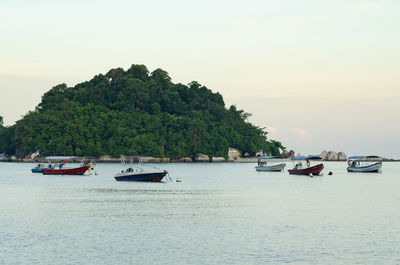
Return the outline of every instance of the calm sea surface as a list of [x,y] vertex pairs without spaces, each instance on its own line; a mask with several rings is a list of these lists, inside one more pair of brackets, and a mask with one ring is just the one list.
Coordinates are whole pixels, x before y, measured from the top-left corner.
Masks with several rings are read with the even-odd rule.
[[[117,164],[98,164],[95,169],[99,175],[85,176],[47,176],[29,173],[34,164],[0,163],[0,264],[264,264],[268,263],[323,264],[400,264],[400,163],[383,163],[383,172],[378,174],[347,173],[345,162],[325,162],[324,177],[289,176],[287,172],[279,173],[256,172],[253,164],[224,163],[220,164],[149,164],[168,170],[173,180],[180,176],[182,182],[158,183],[118,182],[112,177],[122,168]],[[326,173],[330,171],[334,173],[330,176]]]

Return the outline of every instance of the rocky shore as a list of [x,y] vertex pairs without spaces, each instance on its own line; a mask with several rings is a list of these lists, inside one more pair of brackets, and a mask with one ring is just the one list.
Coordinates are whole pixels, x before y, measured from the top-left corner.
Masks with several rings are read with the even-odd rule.
[[[140,158],[144,163],[221,163],[225,162],[244,163],[253,163],[257,162],[258,158],[256,157],[242,157],[240,152],[233,148],[229,148],[228,154],[228,158],[220,157],[211,157],[206,154],[197,154],[193,157],[183,157],[175,159],[169,158],[160,158],[148,156],[134,156],[132,157],[122,156],[118,158],[112,157],[109,155],[104,155],[90,160],[96,163],[120,163],[122,159],[126,161],[139,162]],[[340,152],[330,151],[323,150],[319,155],[323,161],[347,161],[347,156],[344,152]],[[35,160],[30,158],[16,158],[14,155],[5,159],[0,160],[0,162],[24,162],[28,163],[37,162],[47,162],[45,158],[35,158]],[[301,156],[301,154],[295,154],[294,150],[287,151],[285,150],[282,154],[282,158],[289,160],[294,156]],[[383,158],[383,161],[390,162],[395,162],[400,160],[391,159]],[[75,162],[81,162],[77,158]]]
[[347,159],[347,155],[343,152],[338,152],[338,153],[334,151],[325,151],[325,150],[321,152],[320,156],[323,160],[328,161],[346,161]]
[[[192,158],[190,157],[184,157],[176,159],[166,158],[160,158],[148,156],[144,156],[124,157],[125,161],[139,162],[139,157],[145,163],[221,163],[225,162],[246,163],[252,163],[257,162],[258,158],[256,157],[247,157],[245,158],[239,157],[235,159],[226,159],[223,157],[211,157],[211,158],[207,155],[202,154],[198,154]],[[44,158],[36,158],[35,160],[30,158],[25,158],[19,159],[15,157],[11,157],[6,160],[0,162],[21,162],[26,163],[41,162],[45,163],[48,161]],[[90,160],[96,163],[120,163],[122,158],[114,158],[110,156],[102,156],[99,158],[95,158]],[[80,159],[76,159],[72,162],[80,162]]]

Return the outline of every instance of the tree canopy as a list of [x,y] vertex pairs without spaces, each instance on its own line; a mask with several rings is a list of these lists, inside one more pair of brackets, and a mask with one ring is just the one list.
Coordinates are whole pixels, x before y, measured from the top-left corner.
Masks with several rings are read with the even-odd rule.
[[44,94],[39,105],[11,127],[4,127],[0,118],[0,150],[22,157],[38,149],[42,155],[91,155],[96,157],[107,154],[117,157],[122,154],[177,158],[182,157],[191,157],[197,153],[226,157],[229,146],[253,154],[261,149],[273,155],[278,155],[284,148],[281,143],[267,140],[267,133],[261,128],[253,125],[246,120],[251,114],[238,109],[234,106],[226,107],[222,96],[194,81],[186,85],[180,83],[174,84],[166,71],[157,69],[150,73],[145,65],[133,65],[126,71],[121,68],[111,69],[106,75],[100,74],[88,81],[69,87],[65,84],[59,84]]

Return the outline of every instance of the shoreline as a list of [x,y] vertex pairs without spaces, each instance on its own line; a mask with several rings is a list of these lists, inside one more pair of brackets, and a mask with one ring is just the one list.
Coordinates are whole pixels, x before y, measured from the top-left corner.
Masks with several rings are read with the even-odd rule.
[[[254,157],[248,158],[242,158],[234,160],[216,161],[192,161],[176,159],[162,158],[151,158],[143,159],[143,163],[198,163],[196,164],[207,163],[205,164],[212,163],[257,163],[258,158]],[[25,158],[26,159],[10,160],[0,160],[0,162],[7,163],[47,163],[48,161],[44,159],[36,160]],[[96,163],[109,164],[121,163],[121,159],[92,159],[90,160]],[[345,162],[348,160],[321,160],[321,162]],[[383,159],[382,162],[400,162],[400,160],[392,159]],[[289,158],[285,159],[280,159],[284,162],[291,162],[293,161]],[[133,159],[132,162],[137,163],[138,161],[137,159]],[[76,163],[82,162],[78,160],[72,161]]]

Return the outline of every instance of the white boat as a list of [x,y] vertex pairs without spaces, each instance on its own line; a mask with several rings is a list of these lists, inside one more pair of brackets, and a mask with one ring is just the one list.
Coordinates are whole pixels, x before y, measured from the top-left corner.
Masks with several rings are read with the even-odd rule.
[[348,158],[348,163],[349,167],[347,167],[347,171],[350,172],[381,172],[382,162],[382,158],[378,156],[354,156]]
[[258,157],[258,165],[254,168],[256,168],[256,171],[275,172],[278,172],[283,171],[286,165],[285,163],[282,163],[282,159],[281,157],[273,156],[260,156],[262,157]]

